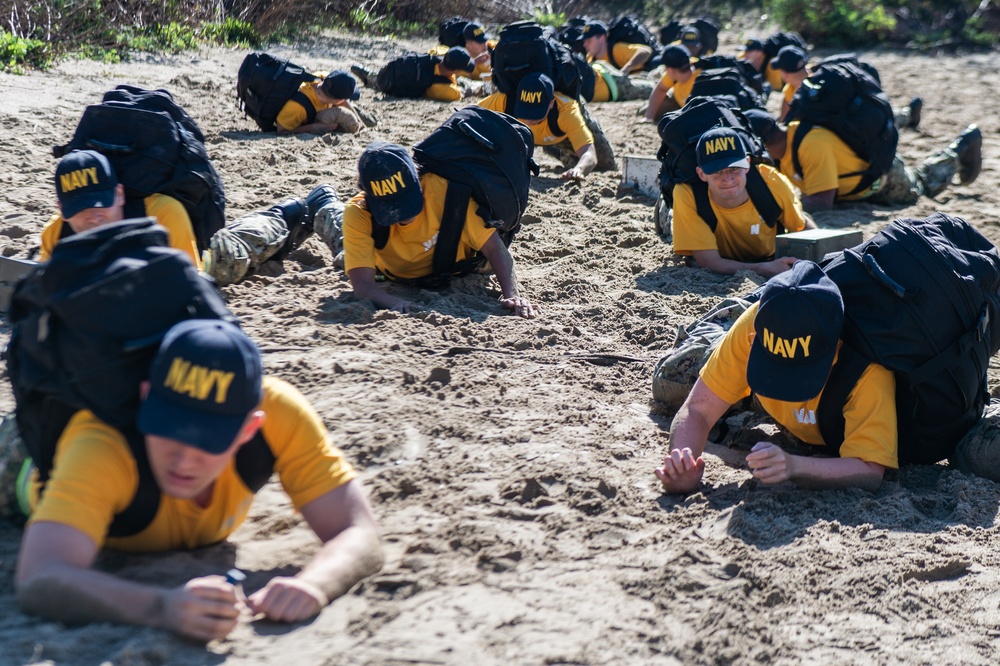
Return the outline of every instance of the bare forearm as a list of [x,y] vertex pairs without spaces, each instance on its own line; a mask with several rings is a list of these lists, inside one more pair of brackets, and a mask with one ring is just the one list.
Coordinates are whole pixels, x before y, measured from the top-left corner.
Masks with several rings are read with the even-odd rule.
[[686,448],[691,450],[694,456],[700,456],[704,451],[708,435],[714,422],[710,424],[697,412],[688,408],[686,403],[680,409],[673,419],[670,430],[669,447],[671,451]]
[[481,250],[492,268],[500,285],[502,293],[504,299],[516,298],[520,295],[513,260],[508,248],[504,245],[498,234],[494,233],[483,246]]
[[321,589],[331,601],[347,593],[357,582],[381,570],[384,562],[380,539],[374,526],[358,525],[346,529],[324,545],[307,567],[300,572],[296,577]]
[[17,600],[24,612],[41,617],[70,624],[79,624],[91,622],[108,622],[163,627],[165,620],[165,597],[167,590],[124,580],[98,571],[57,564],[50,564],[17,587]]
[[799,456],[790,456],[790,480],[800,486],[815,489],[850,487],[858,487],[872,491],[878,490],[884,474],[884,467],[875,463],[869,463],[856,458],[822,458]]

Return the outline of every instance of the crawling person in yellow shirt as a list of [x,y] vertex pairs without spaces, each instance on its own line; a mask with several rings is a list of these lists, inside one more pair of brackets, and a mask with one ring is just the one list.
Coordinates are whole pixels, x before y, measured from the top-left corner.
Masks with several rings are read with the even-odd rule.
[[303,96],[294,97],[283,105],[276,119],[277,133],[283,135],[310,133],[319,134],[337,131],[348,133],[359,133],[365,126],[372,127],[378,123],[376,118],[353,103],[359,100],[361,95],[357,82],[349,73],[336,69],[328,74],[316,74],[319,81],[304,82],[298,90]]
[[[361,156],[358,167],[361,192],[347,203],[343,210],[342,235],[344,267],[356,297],[369,299],[380,307],[403,313],[411,312],[412,302],[387,292],[375,279],[378,272],[390,280],[408,283],[432,275],[434,254],[445,211],[447,179],[432,173],[418,174],[414,162],[406,149],[396,144],[376,142],[369,145]],[[470,197],[465,214],[465,221],[458,244],[456,261],[463,261],[481,253],[494,272],[502,290],[501,306],[522,318],[534,318],[537,309],[520,292],[515,274],[513,259],[496,229],[486,226],[486,222],[478,213],[479,205]],[[377,247],[374,236],[377,227],[388,228],[388,237],[383,247]],[[320,233],[332,248],[337,244],[336,231]]]

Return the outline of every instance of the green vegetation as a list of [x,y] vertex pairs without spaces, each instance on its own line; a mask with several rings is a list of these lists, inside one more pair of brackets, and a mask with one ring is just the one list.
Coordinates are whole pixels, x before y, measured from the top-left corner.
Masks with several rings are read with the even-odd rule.
[[51,63],[51,59],[45,43],[40,40],[20,37],[8,32],[0,32],[0,71],[21,73],[26,66],[42,69],[47,68]]
[[565,23],[570,17],[564,12],[547,12],[541,9],[536,8],[531,15],[532,20],[542,25],[558,27]]

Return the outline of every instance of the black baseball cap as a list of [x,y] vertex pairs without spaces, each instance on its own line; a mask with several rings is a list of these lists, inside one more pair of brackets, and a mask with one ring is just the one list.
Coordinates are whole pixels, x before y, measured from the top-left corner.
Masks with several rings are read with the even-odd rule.
[[762,109],[753,108],[742,111],[743,115],[749,122],[755,134],[766,144],[770,137],[778,128],[778,124],[775,118],[766,111]]
[[535,72],[522,78],[515,93],[516,97],[515,104],[513,111],[516,118],[531,121],[539,121],[546,117],[554,95],[554,84],[551,78],[544,74]]
[[775,69],[790,72],[798,72],[805,68],[807,60],[807,54],[799,47],[792,45],[781,47],[771,65]]
[[661,62],[665,67],[677,69],[684,69],[690,67],[691,61],[691,55],[688,50],[681,46],[675,44],[670,46],[665,47],[661,56]]
[[584,40],[593,37],[601,35],[607,35],[607,26],[603,23],[599,21],[591,21],[584,26],[582,30],[582,36]]
[[61,159],[55,172],[55,182],[62,218],[69,218],[88,208],[108,208],[114,204],[118,179],[114,169],[105,155],[91,150],[72,151]]
[[475,64],[467,50],[462,47],[451,47],[443,57],[442,64],[447,68],[454,71],[461,71],[472,72],[475,68]]
[[360,157],[358,166],[360,185],[366,196],[365,201],[375,223],[384,226],[388,226],[414,218],[422,211],[424,203],[423,195],[415,165],[408,151],[402,146],[385,142],[370,143]]
[[466,41],[473,41],[481,43],[485,43],[487,40],[485,30],[482,25],[474,22],[468,22],[463,30],[463,36]]
[[844,319],[844,303],[838,287],[815,262],[801,260],[795,262],[791,269],[772,278],[765,284],[754,321],[755,336],[749,354],[746,375],[749,387],[762,397],[791,402],[803,402],[816,397],[823,390],[836,356]]
[[334,70],[326,76],[320,87],[324,94],[334,99],[343,99],[356,100],[360,99],[360,91],[357,85],[357,82],[351,74],[342,70]]

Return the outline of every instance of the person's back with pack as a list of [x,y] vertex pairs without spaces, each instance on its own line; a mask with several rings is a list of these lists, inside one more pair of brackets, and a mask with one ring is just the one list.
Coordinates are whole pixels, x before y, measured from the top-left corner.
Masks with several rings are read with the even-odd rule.
[[698,75],[691,87],[689,98],[726,96],[736,100],[737,107],[742,110],[765,107],[764,97],[754,88],[750,84],[744,72],[739,67],[715,67],[699,68],[696,62],[695,67],[702,70]]
[[437,84],[452,84],[450,79],[435,74],[435,68],[443,61],[442,57],[425,54],[419,54],[410,52],[394,59],[381,68],[377,75],[375,85],[376,89],[385,94],[395,97],[415,99],[422,97],[430,86]]
[[[656,57],[659,51],[659,46],[656,39],[636,14],[627,14],[618,17],[608,25],[607,39],[609,55],[613,55],[617,44],[638,44],[651,48],[654,55],[642,65],[637,71],[650,71],[658,64]],[[625,63],[615,62],[612,56],[612,64],[619,68]]]
[[895,158],[898,141],[898,131],[895,124],[891,103],[877,82],[862,68],[850,62],[841,62],[817,66],[796,93],[792,101],[786,122],[798,120],[799,125],[790,148],[796,173],[802,174],[798,153],[799,144],[814,126],[827,128],[848,145],[855,154],[869,164],[853,192],[860,192],[870,187],[874,181],[889,171]]
[[263,132],[276,132],[276,121],[282,108],[289,100],[294,99],[307,108],[313,105],[299,90],[301,83],[314,81],[319,78],[302,67],[295,64],[286,59],[279,59],[267,53],[253,52],[246,56],[239,69],[237,79],[237,95],[239,108],[256,123]]
[[147,90],[121,84],[104,95],[102,103],[86,108],[70,142],[53,148],[54,156],[61,157],[75,150],[97,150],[109,159],[125,189],[125,217],[141,217],[146,215],[144,199],[156,193],[178,199],[188,213],[199,251],[207,250],[211,236],[225,225],[225,195],[221,178],[208,157],[201,130],[166,90]]
[[568,47],[547,35],[541,25],[531,21],[520,21],[505,26],[500,32],[498,41],[493,53],[493,74],[492,81],[498,91],[512,97],[516,91],[521,79],[528,74],[539,73],[548,76],[554,83],[556,90],[578,101],[587,101],[593,98],[595,80],[593,71],[579,53],[573,53]]
[[933,463],[951,456],[957,443],[980,416],[990,397],[986,389],[986,374],[990,359],[1000,346],[1000,254],[986,238],[963,219],[938,212],[924,219],[897,219],[864,244],[826,258],[822,268],[838,286],[844,299],[845,321],[842,337],[846,348],[861,358],[852,363],[846,350],[832,372],[817,413],[826,444],[835,446],[844,436],[843,414],[839,409],[867,362],[877,363],[895,373],[900,463]]
[[23,278],[15,288],[10,315],[13,333],[5,356],[15,398],[17,420],[25,445],[45,480],[58,439],[70,417],[79,409],[88,409],[113,428],[133,423],[139,403],[139,384],[145,377],[162,335],[174,324],[188,318],[234,319],[212,283],[200,275],[182,252],[168,247],[165,230],[151,217],[106,225],[76,234],[57,244],[50,260]]

